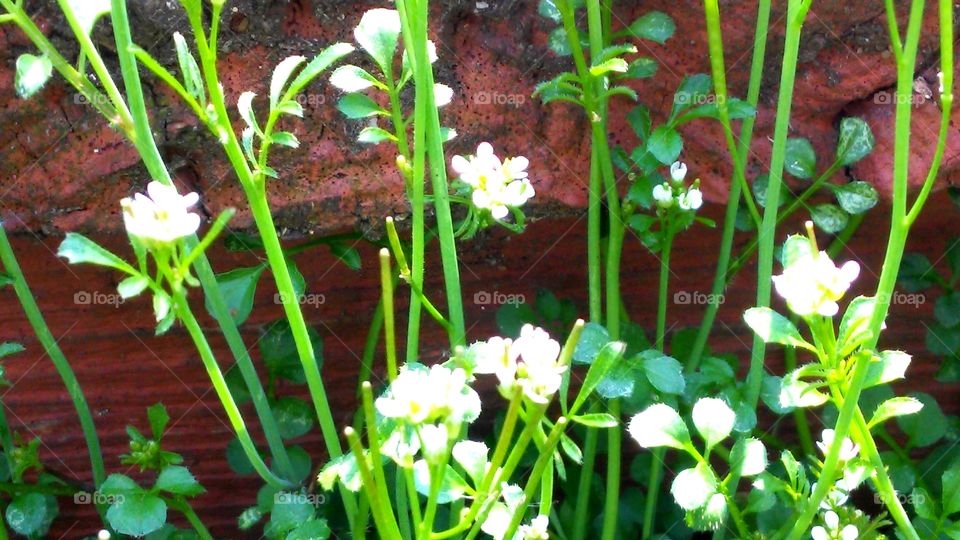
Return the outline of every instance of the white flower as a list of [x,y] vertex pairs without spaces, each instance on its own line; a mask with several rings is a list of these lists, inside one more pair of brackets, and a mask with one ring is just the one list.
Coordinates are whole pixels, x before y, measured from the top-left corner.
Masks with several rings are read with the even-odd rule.
[[848,261],[838,268],[824,250],[803,256],[785,268],[782,274],[772,278],[776,290],[786,301],[790,309],[796,314],[804,317],[816,314],[831,318],[839,312],[838,302],[859,274],[860,268],[856,262]]
[[562,381],[562,376],[568,367],[557,362],[561,348],[559,343],[551,338],[543,329],[527,324],[522,327],[520,337],[510,345],[509,356],[517,359],[517,380],[528,397],[533,400],[543,403],[559,389]]
[[111,534],[108,530],[104,529],[101,529],[97,534],[97,539],[100,540],[110,540],[111,538]]
[[475,362],[474,374],[493,374],[497,376],[501,389],[508,393],[515,381],[517,368],[516,361],[516,356],[511,354],[512,340],[497,336],[486,341],[472,344],[467,352],[472,355]]
[[[841,444],[840,456],[839,457],[841,462],[845,462],[850,461],[857,457],[859,450],[859,446],[851,441],[849,438],[844,438]],[[826,455],[829,451],[835,436],[835,430],[831,429],[824,429],[822,433],[821,441],[816,442],[819,449]]]
[[541,514],[532,519],[530,524],[521,526],[519,529],[519,534],[523,540],[548,540],[549,538],[548,528],[549,522],[549,516]]
[[133,198],[125,198],[121,200],[125,227],[128,233],[139,238],[160,243],[169,243],[190,235],[198,230],[201,219],[199,215],[188,211],[200,199],[195,191],[181,197],[174,186],[168,186],[153,180],[147,187],[147,195],[136,193]]
[[525,157],[519,156],[501,161],[494,153],[492,146],[485,142],[478,146],[476,155],[467,158],[458,155],[453,157],[451,165],[461,180],[473,189],[471,198],[475,207],[482,210],[488,210],[495,219],[504,219],[509,213],[509,208],[521,206],[535,194],[526,172],[529,162]]
[[826,527],[818,525],[811,529],[811,536],[813,540],[856,540],[859,536],[859,531],[855,525],[849,524],[840,529],[839,524],[839,517],[834,511],[829,511],[825,513],[823,520]]
[[422,440],[422,450],[424,458],[427,462],[437,464],[446,453],[448,444],[448,431],[446,425],[442,424],[436,425],[428,424],[420,427],[420,436]]
[[442,107],[448,104],[452,101],[453,93],[453,89],[446,85],[438,83],[434,85],[435,107]]
[[700,208],[703,202],[702,193],[697,187],[692,187],[678,197],[678,205],[683,210],[694,211]]
[[[497,540],[502,540],[517,508],[524,500],[523,490],[515,485],[509,485],[504,482],[501,486],[501,495],[502,501],[496,501],[481,526],[481,530]],[[519,535],[515,535],[512,540],[520,539]]]
[[439,420],[457,425],[463,422],[471,422],[476,419],[480,411],[480,400],[475,391],[467,385],[466,373],[461,368],[449,369],[440,365],[434,365],[429,370],[404,368],[391,384],[387,393],[376,400],[375,404],[378,411],[385,417],[403,419],[413,424],[419,424]]
[[672,206],[674,202],[673,192],[671,187],[667,182],[653,186],[652,195],[657,205],[662,208],[668,208]]
[[688,168],[685,164],[679,161],[676,161],[671,165],[670,170],[671,179],[676,183],[682,183],[686,176]]

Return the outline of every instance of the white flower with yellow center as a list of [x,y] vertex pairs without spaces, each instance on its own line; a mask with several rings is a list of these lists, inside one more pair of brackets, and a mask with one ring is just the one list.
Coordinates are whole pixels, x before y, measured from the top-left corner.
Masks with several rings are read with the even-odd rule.
[[194,233],[198,230],[201,220],[199,215],[188,210],[199,201],[199,196],[194,192],[181,196],[173,186],[168,186],[153,180],[147,187],[147,194],[136,193],[132,199],[128,197],[121,200],[124,222],[127,232],[131,235],[147,241],[165,244],[170,243]]
[[494,154],[493,147],[485,141],[478,146],[476,155],[468,157],[454,156],[451,164],[453,169],[459,176],[460,180],[472,188],[471,201],[476,208],[489,211],[495,219],[504,219],[509,213],[509,209],[521,206],[536,194],[525,172],[530,162],[523,156],[501,160]]
[[[844,438],[841,444],[841,448],[839,457],[842,462],[850,461],[856,458],[859,452],[859,446],[851,441],[849,438]],[[821,441],[816,442],[818,447],[825,456],[828,452],[833,443],[835,436],[835,430],[831,429],[826,429],[822,431]]]
[[786,301],[789,308],[796,314],[804,317],[814,315],[829,317],[836,315],[840,309],[836,301],[841,299],[852,283],[859,275],[860,267],[855,261],[848,261],[838,268],[825,251],[815,251],[801,257],[785,268],[782,274],[772,278],[776,290]]
[[478,342],[471,345],[468,352],[472,355],[475,362],[473,374],[492,374],[497,376],[502,391],[507,395],[515,382],[517,368],[515,355],[511,354],[512,340],[496,336],[486,341]]
[[511,344],[509,356],[516,358],[517,366],[516,371],[518,384],[523,388],[525,393],[530,399],[543,403],[560,388],[563,376],[568,366],[558,363],[561,347],[559,343],[551,338],[548,333],[540,328],[527,324],[522,327],[520,337]]
[[852,524],[849,524],[840,529],[839,516],[834,511],[827,511],[824,516],[824,523],[826,527],[818,525],[811,529],[811,538],[814,540],[857,540],[859,537],[859,532],[856,526]]
[[378,412],[385,417],[403,419],[413,424],[421,424],[438,420],[457,425],[463,422],[471,422],[476,419],[480,411],[480,400],[475,391],[467,385],[466,373],[461,368],[449,369],[440,365],[434,365],[429,370],[404,368],[391,384],[387,393],[375,401]]
[[549,517],[545,515],[541,514],[532,519],[530,523],[520,527],[518,532],[523,540],[548,540],[549,538],[548,528],[549,524]]

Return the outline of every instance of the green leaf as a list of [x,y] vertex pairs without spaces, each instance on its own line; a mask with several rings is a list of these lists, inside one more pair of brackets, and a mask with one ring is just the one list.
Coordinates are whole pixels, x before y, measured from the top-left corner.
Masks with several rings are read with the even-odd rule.
[[16,61],[15,84],[15,88],[18,95],[22,98],[26,99],[32,96],[43,87],[52,75],[52,62],[45,56],[37,56],[26,53],[19,56]]
[[677,474],[671,486],[671,493],[679,506],[686,510],[695,510],[704,506],[717,490],[717,480],[707,463],[699,463],[696,467],[684,470]]
[[759,440],[752,438],[738,439],[732,449],[730,455],[730,466],[741,476],[747,477],[757,475],[763,472],[766,468],[768,463],[766,450],[764,444]]
[[395,10],[378,8],[366,11],[354,31],[354,37],[360,45],[374,60],[384,73],[390,72],[392,66],[397,47],[398,39],[401,32],[401,25],[399,13]]
[[892,418],[908,415],[916,414],[923,408],[923,404],[918,400],[914,398],[905,396],[889,398],[878,406],[869,422],[868,427],[872,428]]
[[290,531],[296,529],[299,525],[308,521],[315,517],[316,512],[308,497],[296,492],[289,493],[281,492],[273,496],[274,502],[270,519],[264,529],[265,535],[272,538],[285,536]]
[[[719,104],[714,100],[695,106],[674,121],[673,125],[678,126],[695,119],[710,118],[719,120],[721,117]],[[734,98],[727,101],[727,113],[730,120],[742,119],[752,117],[756,114],[756,109],[744,101]]]
[[57,255],[65,258],[72,264],[86,263],[113,268],[134,275],[139,274],[135,269],[120,258],[98,244],[82,235],[75,233],[67,233],[58,250]]
[[346,92],[358,92],[376,86],[383,86],[375,77],[365,70],[359,67],[352,65],[343,65],[334,70],[330,78],[330,83],[334,86]]
[[329,245],[330,252],[335,256],[344,264],[349,268],[356,271],[361,269],[361,259],[358,251],[352,246],[350,246],[342,242],[331,242]]
[[269,96],[271,110],[276,109],[280,101],[284,88],[295,70],[307,60],[302,56],[290,56],[279,62],[274,70],[271,78]]
[[784,166],[787,173],[801,179],[811,179],[816,173],[816,157],[815,152],[809,140],[804,138],[789,138],[786,143],[785,158]]
[[331,535],[331,529],[325,519],[312,519],[300,525],[286,536],[285,540],[327,540]]
[[935,399],[927,393],[912,393],[911,395],[921,402],[923,406],[919,413],[896,418],[901,429],[908,437],[910,445],[914,447],[924,447],[929,446],[937,442],[947,433],[948,421]]
[[804,373],[804,368],[800,368],[792,371],[786,374],[782,381],[779,397],[781,407],[799,407],[803,408],[820,406],[827,402],[828,396],[821,392],[812,384],[800,378]]
[[[258,124],[253,108],[253,100],[257,95],[253,92],[248,91],[242,93],[239,97],[237,103],[237,108],[240,115],[248,127],[258,134],[262,136],[262,132]],[[247,146],[247,153],[249,158],[253,161],[252,150],[252,134],[248,137],[245,132],[244,138],[246,139],[245,146]]]
[[385,141],[397,142],[397,137],[393,134],[383,128],[368,126],[361,131],[357,138],[358,142],[366,144],[378,144]]
[[19,343],[13,342],[2,342],[0,345],[0,358],[4,358],[13,354],[19,353],[24,351],[25,349],[23,345]]
[[900,285],[909,292],[916,292],[931,287],[937,283],[938,274],[934,269],[930,261],[926,256],[919,253],[907,253],[903,257],[898,278]]
[[835,195],[839,204],[842,209],[850,214],[861,214],[877,205],[879,199],[878,194],[873,185],[867,182],[857,180],[840,186],[835,190]]
[[937,510],[936,500],[928,491],[921,487],[916,487],[911,493],[911,498],[914,502],[914,507],[916,512],[919,517],[930,520],[937,520],[940,512]]
[[703,73],[685,77],[675,93],[670,118],[673,119],[682,111],[691,107],[704,104],[708,102],[708,96],[712,88],[712,81],[709,75]]
[[666,42],[674,34],[676,27],[672,18],[668,15],[659,11],[652,11],[635,20],[629,27],[629,32],[636,38],[649,40],[662,44]]
[[942,488],[943,498],[942,502],[943,506],[944,514],[948,516],[955,513],[960,512],[960,462],[955,462],[942,476]]
[[591,364],[594,362],[602,348],[611,341],[610,336],[605,327],[597,323],[589,322],[585,324],[573,355],[573,362],[576,364]]
[[840,126],[840,131],[836,154],[837,162],[843,166],[850,165],[860,160],[873,151],[875,140],[869,125],[860,118],[851,117],[842,119]]
[[335,43],[322,51],[308,63],[289,86],[287,92],[288,95],[297,95],[305,87],[317,76],[331,65],[339,60],[346,55],[355,50],[353,46],[347,43]]
[[372,99],[363,93],[355,92],[344,94],[337,104],[337,109],[349,119],[360,119],[378,115],[384,115],[388,113],[378,104]]
[[[21,535],[37,538],[46,535],[56,514],[56,502],[52,497],[37,493],[26,492],[15,495],[7,506],[5,513],[6,522],[12,530]],[[52,508],[49,502],[53,501]]]
[[872,297],[858,296],[850,302],[840,323],[837,341],[839,350],[843,351],[852,352],[863,343],[871,339],[872,335],[869,326],[870,321],[876,308],[876,299]]
[[296,136],[293,133],[282,131],[271,133],[270,138],[274,144],[291,148],[299,148],[300,143]]
[[947,327],[957,326],[960,322],[960,292],[956,291],[952,291],[939,297],[936,302],[934,308],[934,312],[935,316],[940,323]]
[[127,277],[119,283],[117,287],[118,292],[123,299],[125,300],[136,296],[143,292],[149,285],[150,281],[146,276],[140,275]]
[[[609,342],[603,346],[588,370],[580,390],[570,411],[577,411],[585,403],[587,399],[597,386],[605,377],[610,370],[622,357],[626,347],[624,343],[620,342]],[[581,342],[584,336],[581,333]]]
[[799,261],[811,256],[814,252],[809,237],[798,235],[791,235],[785,241],[780,254],[780,259],[783,267],[786,268],[795,264]]
[[683,140],[679,133],[674,129],[667,125],[660,125],[653,131],[647,144],[647,148],[660,163],[667,165],[672,164],[679,156],[683,148]]
[[874,386],[891,382],[895,380],[904,378],[905,373],[911,362],[911,356],[905,352],[899,351],[884,351],[878,356],[873,356],[869,365],[867,374],[864,383],[864,388],[868,388]]
[[154,488],[171,493],[188,497],[194,497],[206,491],[187,468],[182,466],[169,466],[162,470],[157,479]]
[[629,67],[626,61],[621,58],[612,58],[602,62],[599,64],[591,66],[589,70],[591,75],[595,77],[599,77],[611,72],[620,73],[625,73]]
[[167,515],[167,507],[165,502],[158,496],[141,490],[137,492],[131,492],[117,498],[116,502],[109,507],[106,516],[110,525],[116,532],[132,536],[144,536],[160,528],[165,524]]
[[151,432],[154,440],[160,441],[163,436],[164,431],[170,419],[169,415],[164,405],[158,402],[147,409],[148,420],[151,427]]
[[[463,498],[465,493],[470,488],[461,476],[449,464],[445,468],[443,477],[440,483],[440,488],[436,500],[439,504],[446,504]],[[431,489],[431,474],[427,462],[423,460],[418,460],[413,466],[415,488],[421,495],[430,495]]]
[[285,439],[292,439],[308,433],[314,427],[315,419],[313,407],[303,400],[295,397],[283,397],[272,403],[272,407],[281,437]]
[[634,132],[641,141],[646,141],[649,137],[651,129],[651,121],[650,112],[648,108],[642,104],[634,106],[627,115],[627,120]]
[[659,391],[664,393],[678,395],[682,394],[685,387],[685,383],[683,375],[683,366],[675,359],[669,356],[663,355],[652,350],[657,356],[644,358],[642,366],[645,374],[651,385]]
[[619,426],[619,421],[613,416],[607,413],[590,413],[586,414],[573,416],[572,420],[577,423],[588,427],[599,428],[611,428]]
[[683,449],[691,443],[688,429],[679,414],[671,407],[663,403],[658,403],[633,416],[628,426],[628,433],[644,448],[652,448],[665,446],[677,449]]
[[732,431],[736,420],[736,414],[724,400],[717,398],[700,398],[693,407],[692,418],[694,424],[706,444],[706,448],[710,449],[728,437]]
[[562,15],[556,5],[554,0],[541,0],[538,4],[538,14],[549,19],[558,24],[562,22]]
[[[258,282],[266,266],[261,264],[257,266],[239,268],[216,275],[217,282],[225,302],[234,321],[238,325],[244,322],[249,316],[253,308],[254,296]],[[214,313],[208,299],[205,307],[210,314]]]
[[97,20],[102,16],[109,13],[111,8],[111,4],[110,0],[66,0],[75,16],[78,24],[84,33],[88,35],[90,34]]
[[240,530],[245,531],[249,530],[262,520],[264,516],[264,514],[258,507],[254,506],[246,509],[241,513],[237,520],[237,525]]
[[[769,174],[762,174],[755,179],[751,185],[751,189],[757,202],[761,207],[765,207],[769,185]],[[780,196],[778,199],[778,207],[783,205],[786,201],[789,189],[785,183],[781,182]]]
[[659,65],[654,59],[647,57],[639,57],[630,62],[627,70],[623,76],[627,78],[640,79],[652,77],[657,73]]
[[301,446],[296,445],[287,447],[287,452],[290,458],[293,471],[293,476],[290,480],[299,484],[303,483],[312,473],[312,461],[309,453]]
[[838,233],[844,229],[849,221],[849,215],[840,208],[833,204],[826,203],[815,206],[811,210],[811,218],[816,226],[828,234],[834,234]]
[[[304,384],[306,380],[291,328],[286,319],[283,318],[272,322],[264,330],[264,334],[258,343],[262,359],[269,373],[275,377],[282,378],[297,384]],[[323,340],[313,327],[308,327],[308,332],[314,353],[315,361],[320,367],[323,363]]]
[[249,475],[256,472],[243,449],[238,438],[234,438],[226,445],[226,456],[227,464],[233,472],[239,475]]
[[174,32],[173,37],[178,61],[185,88],[188,94],[198,100],[201,104],[205,102],[205,93],[203,79],[201,71],[195,58],[189,49],[186,40],[180,32]]
[[484,443],[467,440],[463,440],[456,443],[453,448],[452,455],[455,460],[464,470],[469,475],[475,486],[480,485],[486,472],[489,449]]
[[810,344],[803,339],[795,325],[788,319],[768,307],[756,307],[745,310],[744,319],[748,326],[766,343],[772,343],[815,350]]

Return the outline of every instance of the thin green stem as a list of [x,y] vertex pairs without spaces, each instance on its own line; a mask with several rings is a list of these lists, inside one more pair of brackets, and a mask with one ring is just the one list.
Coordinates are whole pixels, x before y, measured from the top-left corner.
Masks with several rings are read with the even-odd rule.
[[[554,451],[565,429],[568,422],[567,418],[560,416],[550,433],[529,476],[524,491],[524,499],[514,511],[511,521],[506,530],[503,538],[513,538],[525,514],[527,508],[535,496],[540,482],[548,463],[552,463],[554,458]],[[543,513],[549,516],[549,509]],[[617,427],[611,429],[618,431]]]
[[198,536],[203,540],[213,540],[213,536],[209,532],[188,501],[179,497],[163,497],[168,505],[183,514],[187,520],[194,529]]
[[388,380],[392,381],[398,376],[396,346],[395,323],[393,289],[393,282],[394,278],[392,274],[389,250],[383,247],[380,252],[382,297],[381,302],[383,316]]

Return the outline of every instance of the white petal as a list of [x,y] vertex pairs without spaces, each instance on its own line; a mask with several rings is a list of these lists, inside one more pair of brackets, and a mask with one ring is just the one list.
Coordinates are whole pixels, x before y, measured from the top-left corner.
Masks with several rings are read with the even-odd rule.
[[434,87],[435,106],[442,107],[450,103],[453,97],[453,89],[446,85],[438,83],[437,82]]

